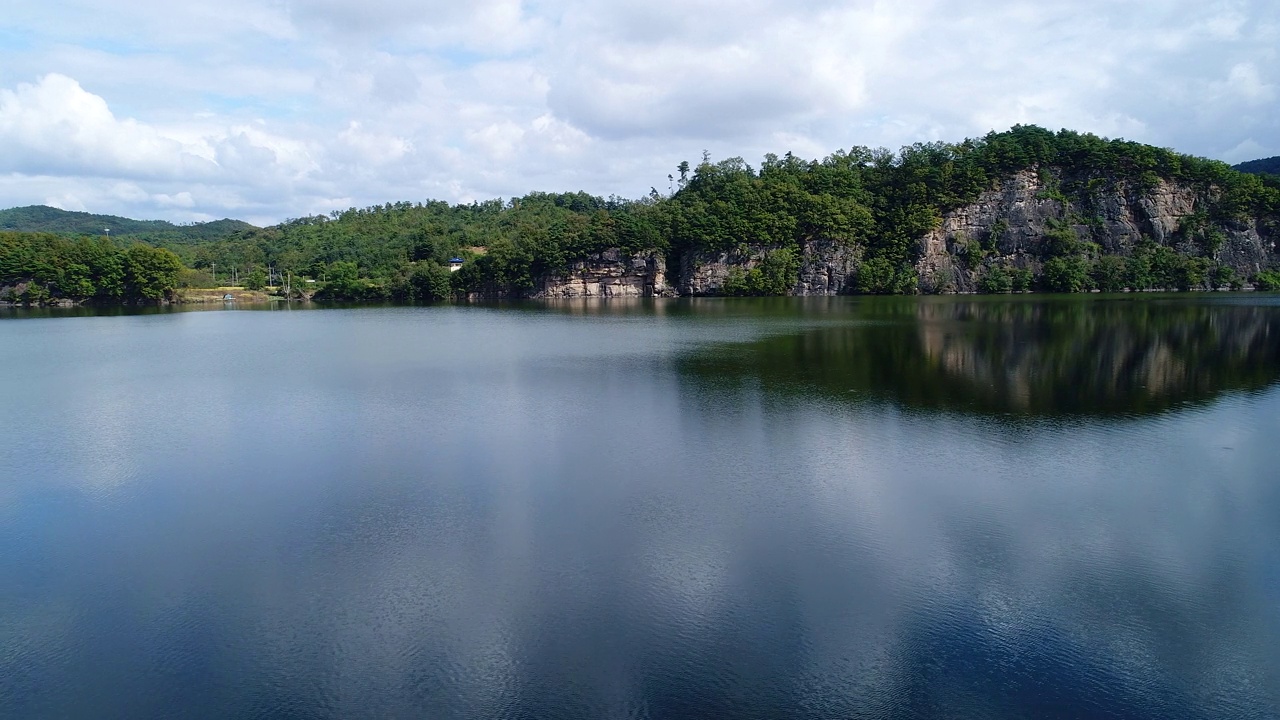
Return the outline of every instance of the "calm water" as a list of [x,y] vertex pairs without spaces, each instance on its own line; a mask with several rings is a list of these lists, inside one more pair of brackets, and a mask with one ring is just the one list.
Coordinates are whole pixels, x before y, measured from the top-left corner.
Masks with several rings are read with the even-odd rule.
[[184,312],[107,316],[7,311],[0,323],[0,718],[274,717],[313,718],[1280,718],[1280,298],[1248,295],[1078,299],[761,300],[466,307]]

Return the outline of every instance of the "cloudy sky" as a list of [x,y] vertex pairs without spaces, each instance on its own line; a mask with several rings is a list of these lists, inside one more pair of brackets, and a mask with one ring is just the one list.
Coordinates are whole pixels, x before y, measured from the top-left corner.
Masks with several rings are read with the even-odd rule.
[[462,202],[542,191],[576,190],[633,197],[667,187],[667,176],[681,160],[741,155],[754,165],[766,151],[815,157],[855,145],[892,147],[923,140],[954,140],[1023,122],[1132,139],[1233,162],[1280,154],[1280,8],[1274,0],[845,0],[263,0],[55,0],[11,0],[0,19],[0,207],[34,204],[179,222],[234,217],[260,223],[389,201],[434,198]]

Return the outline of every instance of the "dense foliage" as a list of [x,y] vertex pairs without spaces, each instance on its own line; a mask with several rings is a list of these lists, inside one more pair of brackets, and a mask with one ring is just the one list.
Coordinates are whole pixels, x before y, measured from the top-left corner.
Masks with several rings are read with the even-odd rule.
[[[864,293],[913,293],[920,285],[915,271],[920,239],[937,226],[945,212],[972,202],[1011,172],[1039,167],[1046,195],[1088,209],[1099,194],[1123,187],[1149,190],[1164,180],[1192,187],[1210,201],[1182,229],[1177,249],[1147,240],[1122,257],[1105,254],[1094,237],[1077,229],[1094,221],[1087,217],[1063,217],[1047,232],[1034,271],[995,259],[997,231],[969,242],[960,256],[976,273],[981,291],[1177,288],[1238,286],[1244,279],[1212,260],[1226,239],[1225,230],[1255,217],[1273,233],[1280,222],[1280,184],[1269,177],[1238,172],[1225,164],[1137,143],[1063,130],[1056,133],[1034,126],[1021,126],[958,143],[916,143],[897,152],[858,146],[815,161],[769,154],[757,169],[738,158],[679,165],[670,195],[654,191],[639,200],[594,197],[583,193],[534,193],[518,198],[460,205],[403,202],[296,219],[266,229],[238,225],[212,241],[166,242],[192,270],[184,276],[188,284],[219,284],[234,276],[253,286],[277,285],[283,276],[316,279],[317,297],[431,301],[459,292],[517,296],[533,292],[541,279],[605,249],[666,253],[670,268],[689,253],[755,255],[751,266],[732,271],[722,291],[734,295],[784,295],[794,286],[804,245],[816,240],[857,246],[861,259],[856,287]],[[465,261],[461,270],[451,275],[445,267],[453,257]]]
[[1244,162],[1233,166],[1233,169],[1241,172],[1255,174],[1266,174],[1280,176],[1280,156]]
[[155,245],[179,245],[222,240],[232,233],[253,229],[252,225],[241,221],[228,219],[184,225],[177,225],[164,221],[141,221],[116,216],[67,211],[45,206],[27,206],[0,211],[0,230],[43,232],[73,236],[96,236],[104,234],[124,242],[142,241]]
[[178,257],[168,250],[138,243],[124,250],[102,238],[73,240],[47,233],[0,232],[0,301],[38,304],[61,298],[77,301],[124,302],[158,301],[170,298],[177,287],[183,267]]

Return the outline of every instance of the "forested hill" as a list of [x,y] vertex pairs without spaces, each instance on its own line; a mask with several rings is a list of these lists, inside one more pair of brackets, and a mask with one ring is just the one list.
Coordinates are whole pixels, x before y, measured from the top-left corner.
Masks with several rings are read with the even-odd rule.
[[[449,297],[526,297],[575,293],[774,295],[796,294],[1206,289],[1280,286],[1280,177],[1242,173],[1224,163],[1143,144],[1066,130],[1019,126],[955,143],[917,143],[894,151],[857,146],[817,159],[768,154],[754,167],[742,158],[679,163],[670,179],[671,192],[630,199],[574,193],[531,193],[523,197],[457,205],[439,201],[391,203],[296,219],[263,229],[240,225],[209,242],[151,240],[174,251],[187,267],[185,283],[223,282],[232,271],[239,279],[305,278],[320,298],[427,300]],[[55,297],[90,297],[89,288],[98,288],[96,247],[0,232],[0,289],[36,279]],[[109,227],[120,219],[96,217],[92,227]],[[446,267],[455,256],[465,261],[457,273]],[[88,278],[73,292],[71,277]]]
[[1254,174],[1267,174],[1280,176],[1280,156],[1244,162],[1233,166],[1233,169],[1242,172]]
[[27,206],[0,211],[0,231],[43,232],[67,236],[99,236],[109,229],[112,237],[135,239],[155,244],[204,242],[223,239],[236,232],[254,229],[252,225],[241,221],[228,219],[185,225],[179,225],[159,220],[144,221],[115,216],[68,211],[46,206]]

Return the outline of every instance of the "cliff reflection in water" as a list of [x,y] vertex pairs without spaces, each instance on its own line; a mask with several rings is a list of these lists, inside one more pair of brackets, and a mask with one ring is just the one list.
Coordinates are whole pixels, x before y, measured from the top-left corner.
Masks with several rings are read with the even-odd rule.
[[722,381],[728,378],[758,379],[764,387],[852,400],[881,399],[916,407],[1033,415],[1074,414],[1146,414],[1213,398],[1227,391],[1264,389],[1280,376],[1280,306],[1208,301],[1204,298],[981,298],[970,301],[923,299],[867,299],[843,306],[841,314],[821,313],[833,322],[741,343],[713,346],[682,359],[682,369],[689,375]]

